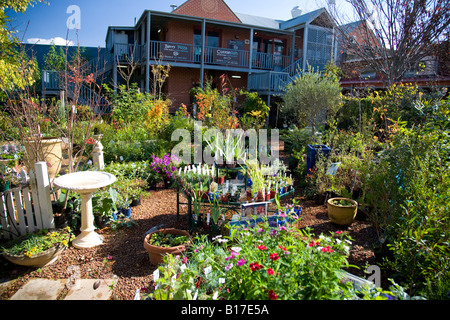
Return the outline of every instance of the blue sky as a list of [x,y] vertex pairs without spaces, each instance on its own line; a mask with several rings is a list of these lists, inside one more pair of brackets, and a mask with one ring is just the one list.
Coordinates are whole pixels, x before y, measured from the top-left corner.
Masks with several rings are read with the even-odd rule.
[[[60,0],[46,0],[48,4],[40,3],[28,8],[25,14],[9,13],[12,19],[12,27],[18,31],[17,36],[25,43],[37,43],[44,44],[55,38],[55,44],[64,44],[66,39],[75,44],[79,42],[82,46],[104,47],[107,28],[111,25],[120,26],[134,26],[134,18],[139,19],[145,9],[166,12],[171,12],[171,4],[180,5],[186,0]],[[324,0],[225,0],[229,7],[236,12],[284,20],[291,19],[291,9],[295,6],[300,6],[304,12],[311,11],[323,6]],[[80,9],[81,27],[78,33],[78,41],[75,30],[68,30],[66,23],[72,12],[66,13],[69,5],[77,5]]]

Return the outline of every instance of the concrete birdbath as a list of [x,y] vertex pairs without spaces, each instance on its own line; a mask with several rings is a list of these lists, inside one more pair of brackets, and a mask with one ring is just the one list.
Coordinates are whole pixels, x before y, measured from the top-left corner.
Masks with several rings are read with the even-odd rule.
[[116,181],[116,177],[113,175],[105,172],[95,171],[86,171],[82,172],[77,172],[64,175],[57,178],[53,181],[54,185],[62,189],[70,190],[81,194],[81,234],[76,237],[71,243],[78,249],[89,248],[99,245],[103,243],[103,238],[95,232],[94,219],[92,208],[92,196],[94,192],[103,187],[110,185]]

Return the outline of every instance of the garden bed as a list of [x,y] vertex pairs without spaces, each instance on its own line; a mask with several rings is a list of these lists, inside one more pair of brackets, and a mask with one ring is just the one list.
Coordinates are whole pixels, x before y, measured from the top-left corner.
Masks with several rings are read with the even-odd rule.
[[[187,230],[187,213],[183,210],[178,221],[176,217],[176,192],[172,189],[161,190],[153,191],[149,197],[142,199],[142,205],[132,208],[132,217],[136,223],[131,227],[121,227],[114,231],[107,228],[98,231],[104,236],[104,242],[101,246],[81,250],[71,247],[65,250],[57,261],[52,265],[39,269],[20,267],[8,262],[4,258],[0,258],[0,278],[17,279],[13,281],[0,297],[0,299],[8,299],[31,278],[66,279],[73,276],[69,267],[75,265],[80,268],[80,277],[88,279],[110,278],[117,277],[112,299],[125,300],[133,299],[136,289],[148,286],[152,279],[152,272],[156,269],[151,264],[142,243],[145,232],[154,226],[162,224],[168,228],[175,228]],[[363,271],[367,263],[369,265],[374,263],[374,255],[371,248],[376,238],[375,233],[368,221],[362,221],[357,219],[347,230],[353,241],[349,259],[350,263],[361,267],[361,269],[347,270],[352,273],[365,278]],[[300,204],[303,208],[303,217],[298,223],[298,227],[302,228],[308,226],[318,235],[344,229],[329,222],[326,206],[300,198]]]

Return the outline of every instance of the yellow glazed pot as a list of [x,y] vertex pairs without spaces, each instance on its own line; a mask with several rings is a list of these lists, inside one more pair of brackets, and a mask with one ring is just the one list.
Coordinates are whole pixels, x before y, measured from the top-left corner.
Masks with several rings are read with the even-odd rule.
[[[344,198],[331,198],[327,200],[328,215],[330,220],[334,223],[341,225],[350,225],[354,222],[357,212],[358,203],[352,199]],[[351,205],[338,205],[333,202],[343,200],[347,201],[351,203]]]

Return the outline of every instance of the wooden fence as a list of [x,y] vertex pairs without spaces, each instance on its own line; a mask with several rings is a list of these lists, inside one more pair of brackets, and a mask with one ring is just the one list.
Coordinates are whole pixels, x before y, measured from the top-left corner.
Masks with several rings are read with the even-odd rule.
[[50,183],[48,175],[47,166],[45,162],[37,162],[33,171],[29,174],[30,178],[28,184],[2,192],[0,192],[0,239],[13,239],[25,234],[46,228],[55,228],[54,222],[53,213],[50,195]]

